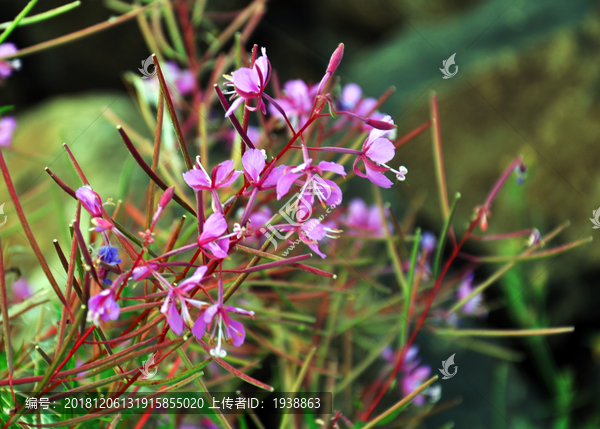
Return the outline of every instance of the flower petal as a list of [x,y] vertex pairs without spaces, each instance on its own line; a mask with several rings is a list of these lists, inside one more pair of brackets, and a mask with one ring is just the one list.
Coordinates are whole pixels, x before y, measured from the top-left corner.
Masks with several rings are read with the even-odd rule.
[[199,340],[202,338],[206,330],[206,323],[203,316],[201,314],[197,319],[192,329],[192,334]]
[[365,155],[375,162],[380,164],[389,162],[390,160],[394,158],[395,152],[395,148],[393,144],[390,140],[383,138],[379,138],[373,141],[372,141],[365,153]]
[[168,311],[167,316],[167,320],[173,332],[179,336],[183,331],[184,327],[184,323],[182,318],[176,308],[174,300]]
[[330,171],[340,175],[345,176],[346,174],[345,170],[343,166],[334,162],[325,161],[321,161],[318,165],[318,169],[319,168],[324,171]]
[[292,185],[303,173],[296,174],[292,173],[284,173],[279,179],[277,183],[277,199],[279,200],[288,193],[289,190]]
[[385,188],[389,188],[394,184],[382,173],[371,169],[365,164],[367,178],[373,183],[381,187]]
[[210,179],[202,170],[194,169],[182,174],[183,178],[187,185],[196,191],[209,190],[211,189],[211,184]]
[[204,312],[203,318],[205,322],[209,325],[211,324],[216,314],[219,309],[219,304],[215,304],[211,306]]
[[199,238],[199,242],[206,243],[212,241],[217,238],[224,234],[227,230],[227,223],[223,215],[219,212],[215,212],[208,217],[204,224],[203,228],[203,232]]
[[265,166],[265,159],[263,153],[258,149],[248,149],[244,154],[242,158],[243,169],[246,176],[251,184],[258,182],[260,177],[260,173],[264,170]]
[[226,328],[226,332],[227,336],[231,339],[232,345],[238,347],[242,345],[245,339],[245,329],[241,323],[230,318],[228,326]]
[[243,67],[233,72],[232,76],[234,85],[236,90],[241,96],[245,97],[253,93],[260,93],[260,84],[261,82],[257,70]]
[[238,109],[241,104],[245,101],[245,99],[241,97],[237,97],[226,112],[225,117],[228,118],[234,111]]

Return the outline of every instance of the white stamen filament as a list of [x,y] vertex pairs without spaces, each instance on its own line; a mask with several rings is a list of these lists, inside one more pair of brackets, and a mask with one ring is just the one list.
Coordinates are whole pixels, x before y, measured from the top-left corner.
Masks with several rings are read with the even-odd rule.
[[[398,180],[403,181],[407,178],[405,177],[408,172],[408,171],[405,166],[400,166],[398,170],[396,170],[392,168],[384,163],[383,163],[379,165],[381,165],[388,168],[388,169],[396,175],[397,179]],[[404,170],[404,172],[403,172],[399,170]]]

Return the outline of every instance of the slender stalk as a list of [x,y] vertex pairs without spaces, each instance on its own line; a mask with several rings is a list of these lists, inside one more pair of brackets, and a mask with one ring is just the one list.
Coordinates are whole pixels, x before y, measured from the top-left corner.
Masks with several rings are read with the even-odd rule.
[[[167,190],[169,187],[163,180],[158,177],[151,167],[147,165],[121,126],[117,126],[117,129],[121,136],[127,148],[138,164],[151,179],[163,190]],[[173,198],[178,204],[189,212],[196,218],[196,212],[184,201],[177,194],[173,194]]]
[[[80,6],[81,2],[82,1],[78,0],[73,2],[56,8],[39,14],[33,15],[29,17],[23,17],[17,25],[18,26],[23,26],[36,23],[41,22],[59,15]],[[12,25],[14,21],[11,21],[0,24],[0,29],[4,29],[8,28]]]
[[10,326],[8,310],[8,300],[6,288],[5,272],[3,258],[3,252],[1,238],[0,239],[0,299],[2,318],[3,321],[4,341],[7,365],[9,376],[10,389],[15,407],[17,406],[12,384],[13,372],[14,368],[13,363],[12,345],[11,341]]
[[188,151],[184,138],[170,94],[168,88],[167,84],[161,69],[158,59],[153,53],[152,58],[156,68],[156,72],[160,85],[162,93],[167,105],[167,109],[174,127],[178,143],[184,159],[185,164],[188,170],[190,170],[194,167]]
[[447,187],[443,162],[441,135],[439,119],[439,114],[436,94],[432,93],[430,101],[433,149],[434,155],[434,160],[436,176],[438,183],[438,187],[440,194],[440,202],[444,219],[448,218],[450,212],[448,198]]
[[[307,356],[295,380],[290,393],[292,393],[292,401],[296,396],[297,392],[301,385],[306,375],[310,365],[310,363],[318,347],[312,347]],[[286,429],[289,416],[289,414],[284,414],[281,421],[280,425],[280,429]]]
[[437,380],[438,376],[437,375],[432,377],[422,384],[419,388],[414,391],[409,395],[401,400],[384,412],[361,428],[362,429],[369,429],[375,427],[379,422],[387,417],[407,404],[413,399]]
[[66,306],[68,305],[62,292],[49,268],[46,260],[43,255],[39,246],[36,241],[30,228],[24,213],[17,194],[1,150],[0,151],[0,165],[6,186],[13,202],[16,211],[28,241],[41,266],[43,271],[62,304]]
[[460,193],[456,193],[451,207],[449,216],[445,220],[444,226],[441,233],[437,247],[433,267],[433,278],[437,278],[437,275],[439,270],[439,266],[441,262],[441,258],[445,243],[448,232],[450,230],[458,200],[462,197]]
[[438,335],[449,336],[468,336],[501,337],[520,337],[546,335],[553,335],[573,332],[576,328],[572,327],[561,327],[559,328],[533,329],[509,330],[488,330],[466,329],[437,329],[433,331]]
[[38,0],[30,0],[28,4],[25,7],[9,25],[0,36],[0,44],[5,41],[14,29],[18,26],[21,21],[30,11],[34,7]]
[[117,18],[108,20],[103,22],[86,28],[48,41],[37,44],[28,48],[22,49],[13,54],[0,58],[0,60],[5,60],[22,57],[54,47],[77,40],[90,35],[123,23],[135,17],[146,10],[150,5],[142,7],[137,7],[133,10]]

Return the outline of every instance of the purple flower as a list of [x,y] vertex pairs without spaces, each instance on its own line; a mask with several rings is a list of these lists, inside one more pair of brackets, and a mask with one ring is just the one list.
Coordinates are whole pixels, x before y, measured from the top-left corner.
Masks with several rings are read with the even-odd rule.
[[85,209],[94,217],[102,217],[102,203],[100,197],[94,192],[90,186],[83,186],[78,188],[76,192],[76,196],[79,200]]
[[257,102],[256,107],[247,106],[248,110],[254,111],[260,108],[263,114],[266,114],[266,108],[262,99],[264,91],[269,81],[271,73],[271,66],[266,54],[266,48],[261,48],[262,56],[258,58],[252,68],[247,68],[243,67],[232,73],[231,80],[225,84],[235,88],[233,98],[237,97],[225,114],[225,117],[229,117],[244,101],[256,98]]
[[[478,315],[482,316],[486,314],[486,311],[482,304],[482,294],[478,294],[465,303],[461,310],[464,314],[473,315]],[[461,282],[457,291],[457,300],[459,301],[465,298],[470,295],[473,290],[473,286],[474,274],[471,272],[465,276]]]
[[[404,375],[401,382],[401,387],[403,396],[407,396],[420,387],[423,383],[429,376],[431,372],[431,368],[425,365],[414,368],[410,373]],[[414,398],[413,402],[418,406],[424,406],[426,398],[423,394],[419,394]]]
[[197,243],[205,255],[212,259],[223,259],[227,257],[229,250],[229,237],[220,238],[227,230],[227,223],[223,215],[219,212],[215,212],[207,218],[204,224],[202,233],[198,238]]
[[421,251],[426,251],[428,256],[431,256],[436,247],[437,240],[434,234],[428,231],[426,231],[422,234],[420,243]]
[[151,262],[138,267],[133,269],[131,277],[136,281],[142,280],[147,278],[151,276],[153,271],[155,271],[159,268],[159,264]]
[[[191,277],[183,281],[174,288],[159,274],[155,272],[154,274],[159,280],[164,285],[168,288],[169,292],[166,299],[161,307],[160,313],[165,314],[170,327],[175,334],[179,335],[183,332],[185,323],[192,324],[193,322],[190,316],[187,304],[200,308],[205,308],[209,303],[192,299],[187,296],[187,293],[202,281],[207,270],[207,266],[200,266]],[[179,301],[181,314],[177,309],[176,304]]]
[[[18,70],[21,64],[19,59],[13,61],[3,60],[0,59],[0,80],[7,78],[12,74],[13,70]],[[11,55],[17,52],[18,50],[15,44],[11,43],[5,43],[0,45],[0,58]]]
[[380,208],[376,205],[373,205],[369,208],[363,200],[359,198],[355,198],[350,202],[347,216],[344,221],[345,224],[350,227],[359,230],[353,233],[365,234],[366,233],[375,237],[380,237],[385,234],[384,225],[381,218]]
[[21,302],[30,297],[32,294],[31,286],[29,284],[23,277],[21,277],[13,283],[12,288],[12,295],[14,302]]
[[0,147],[6,147],[10,146],[12,139],[13,134],[17,124],[15,117],[6,117],[1,119],[0,120]]
[[252,213],[249,217],[250,221],[254,228],[258,230],[258,229],[266,224],[273,215],[272,211],[268,207],[264,206],[259,209],[259,210]]
[[193,189],[198,192],[204,190],[212,192],[213,200],[213,210],[222,212],[222,206],[217,191],[218,188],[222,188],[229,187],[239,176],[243,172],[234,170],[234,161],[227,160],[214,167],[210,176],[205,170],[201,163],[197,162],[201,169],[194,169],[182,174],[186,183]]
[[108,245],[106,246],[101,246],[98,252],[98,256],[102,262],[111,265],[116,265],[121,263],[122,261],[119,256],[118,248]]
[[[406,355],[402,367],[401,366],[402,378],[400,384],[401,390],[404,397],[410,394],[420,387],[423,383],[431,375],[431,367],[427,365],[420,365],[420,359],[418,359],[418,352],[419,348],[416,346],[411,346]],[[434,389],[429,386],[423,393],[418,395],[413,399],[413,403],[418,406],[423,406],[426,400],[426,396],[439,397],[439,386]]]
[[[207,328],[210,330],[213,323],[215,323],[210,336],[210,344],[213,345],[215,336],[217,337],[216,347],[213,347],[210,351],[211,355],[217,357],[225,357],[227,353],[222,348],[222,344],[223,340],[237,347],[241,346],[245,339],[245,330],[242,323],[236,321],[231,318],[228,313],[234,313],[248,315],[252,317],[254,312],[231,306],[224,306],[222,298],[222,294],[220,291],[219,296],[219,302],[208,307],[198,318],[191,331],[199,341],[204,334]],[[219,290],[222,291],[222,279],[219,279]]]
[[341,203],[342,199],[342,192],[335,182],[315,175],[316,173],[322,176],[324,171],[330,171],[345,176],[346,174],[343,166],[333,162],[322,161],[316,166],[311,166],[312,159],[307,159],[305,162],[295,167],[290,166],[283,169],[282,174],[277,183],[277,199],[279,200],[288,193],[291,186],[301,177],[306,175],[306,180],[303,185],[302,194],[306,190],[308,186],[312,186],[310,194],[315,195],[323,202],[329,205],[337,205]]
[[99,294],[98,294],[91,297],[88,302],[89,309],[88,316],[88,321],[92,321],[97,326],[98,326],[100,318],[106,322],[110,320],[116,320],[119,316],[120,308],[116,302],[113,287],[101,291]]
[[[299,236],[300,241],[307,245],[312,250],[324,259],[327,256],[319,250],[318,241],[319,241],[326,237],[331,238],[338,238],[333,234],[341,232],[341,231],[329,228],[324,225],[317,219],[311,219],[301,224],[292,225],[288,224],[273,227],[282,231],[290,231],[294,232],[297,231]],[[286,236],[291,236],[291,233]]]
[[[252,186],[257,187],[261,179],[260,175],[265,168],[266,163],[265,160],[265,154],[260,149],[249,149],[244,154],[242,161],[243,169],[245,176]],[[260,190],[267,190],[276,187],[285,166],[281,165],[272,169],[268,176],[259,187]]]
[[[349,111],[360,117],[378,120],[381,120],[386,116],[378,111],[373,111],[377,104],[377,100],[373,98],[362,98],[362,89],[356,83],[350,83],[344,86],[339,102],[339,106],[341,110]],[[362,123],[361,130],[369,130],[373,128],[363,122],[353,119],[353,121]]]
[[[392,132],[392,129],[384,130],[374,128],[370,132],[362,147],[362,153],[356,159],[353,167],[356,174],[361,177],[367,178],[373,183],[381,187],[390,188],[393,183],[382,173],[389,170],[396,174],[397,180],[405,180],[405,174],[409,171],[404,167],[400,166],[399,170],[395,170],[385,164],[395,157],[395,148],[392,142],[388,139],[384,137]],[[361,172],[357,166],[360,160],[364,162],[366,174]],[[393,119],[389,116],[385,116],[382,121],[393,125]]]
[[177,90],[181,95],[185,96],[191,93],[194,87],[195,77],[190,70],[182,70],[176,63],[168,61],[163,68],[166,79],[167,77],[174,84]]
[[[309,86],[303,81],[299,79],[289,81],[284,84],[283,93],[283,97],[275,100],[279,106],[284,110],[293,127],[301,126],[305,124],[309,117],[313,103],[317,90],[316,86]],[[272,104],[269,104],[269,111],[271,115],[283,119],[282,113]]]

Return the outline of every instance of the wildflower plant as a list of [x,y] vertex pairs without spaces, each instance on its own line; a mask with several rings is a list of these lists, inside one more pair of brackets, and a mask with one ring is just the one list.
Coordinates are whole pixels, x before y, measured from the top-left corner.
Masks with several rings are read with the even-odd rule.
[[[431,367],[418,356],[417,334],[425,327],[438,338],[470,334],[461,330],[461,319],[486,317],[484,292],[502,272],[486,279],[475,276],[477,266],[491,260],[505,263],[505,271],[518,262],[552,256],[589,241],[584,240],[540,251],[563,227],[541,234],[535,229],[492,236],[473,234],[477,226],[486,231],[494,200],[509,180],[521,180],[525,166],[520,156],[508,165],[465,230],[454,226],[454,214],[460,195],[448,198],[442,155],[436,97],[431,98],[431,118],[408,135],[398,138],[394,118],[379,112],[391,90],[377,99],[364,97],[358,84],[346,83],[342,88],[335,73],[343,58],[344,44],[333,48],[330,61],[318,85],[292,79],[281,87],[266,47],[244,45],[263,14],[263,2],[256,0],[240,12],[209,45],[196,46],[197,36],[209,31],[192,20],[203,15],[202,2],[113,3],[124,13],[118,20],[137,18],[152,54],[157,76],[145,80],[132,74],[127,75],[153,137],[152,144],[124,123],[115,130],[148,181],[148,189],[131,189],[128,197],[114,202],[98,192],[66,144],[65,148],[79,181],[62,180],[63,173],[46,170],[57,186],[77,203],[69,229],[70,241],[53,243],[67,277],[62,284],[52,272],[32,232],[3,154],[9,152],[14,121],[0,122],[0,167],[17,216],[56,298],[51,303],[59,313],[58,326],[41,324],[35,338],[45,338],[43,345],[31,343],[15,346],[11,341],[19,311],[37,311],[42,303],[35,296],[8,300],[12,275],[15,297],[24,282],[0,262],[0,280],[6,366],[0,367],[0,385],[3,426],[41,424],[35,411],[24,406],[24,391],[35,397],[62,398],[78,392],[100,392],[117,398],[136,393],[148,396],[175,391],[229,391],[253,389],[301,394],[329,390],[334,396],[332,420],[309,414],[298,420],[283,414],[279,427],[374,427],[397,417],[400,412],[423,415],[446,397]],[[379,190],[405,185],[411,159],[398,160],[396,149],[430,128],[432,135],[443,223],[436,232],[424,232],[396,214]],[[44,425],[90,424],[102,427],[142,427],[150,419],[162,419],[151,406],[140,415],[99,415],[93,410],[79,417],[45,413]],[[466,240],[501,240],[532,236],[521,255],[482,257],[463,253]],[[219,411],[199,427],[245,428],[250,420],[262,428],[261,416],[251,413],[226,417]],[[15,59],[28,52],[0,44],[0,78],[6,79],[19,68]],[[361,180],[372,188],[373,201],[348,197],[350,183]],[[158,379],[142,380],[139,361],[154,353]],[[281,365],[269,376],[258,368],[268,355],[275,355]],[[564,332],[570,328],[520,330],[520,335],[543,335]],[[459,256],[472,264],[466,272],[454,263]],[[170,415],[169,427],[185,427],[180,419]],[[382,363],[384,371],[372,378],[368,371]],[[162,163],[163,156],[178,156],[179,162]],[[223,140],[234,129],[234,140],[229,147]],[[381,281],[390,271],[395,279],[383,285]],[[163,35],[162,20],[170,32]]]

